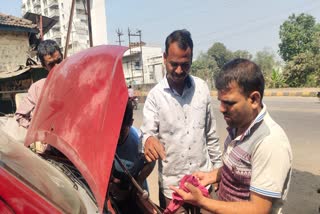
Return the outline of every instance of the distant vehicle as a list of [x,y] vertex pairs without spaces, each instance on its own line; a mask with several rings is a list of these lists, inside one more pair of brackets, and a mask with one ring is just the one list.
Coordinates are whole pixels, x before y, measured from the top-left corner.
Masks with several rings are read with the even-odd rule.
[[[123,116],[128,98],[128,94],[122,69],[122,57],[126,48],[118,46],[98,46],[81,52],[65,59],[62,63],[56,66],[48,76],[39,101],[35,110],[31,125],[28,130],[24,146],[0,130],[0,213],[103,213],[107,211],[104,207],[106,193]],[[60,152],[68,159],[69,163],[53,160],[48,161],[31,151],[27,146],[37,141],[45,142]]]

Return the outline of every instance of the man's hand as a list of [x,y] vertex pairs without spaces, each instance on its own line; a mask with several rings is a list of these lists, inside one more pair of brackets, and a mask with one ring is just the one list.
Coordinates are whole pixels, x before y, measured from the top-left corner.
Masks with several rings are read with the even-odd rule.
[[199,171],[192,174],[194,176],[198,179],[200,184],[203,186],[207,186],[207,185],[216,183],[220,181],[220,168],[216,169],[215,169],[209,172],[203,172]]
[[205,198],[202,194],[201,190],[191,184],[186,182],[185,185],[185,186],[190,192],[188,193],[181,189],[175,188],[177,187],[170,186],[170,190],[171,189],[177,193],[183,198],[185,202],[192,204],[196,206],[201,206],[202,202]]
[[158,139],[152,136],[150,136],[146,141],[145,145],[144,150],[145,157],[148,162],[151,162],[156,160],[160,158],[163,160],[165,160],[165,151],[164,146],[160,143]]
[[213,184],[215,182],[213,178],[213,176],[211,172],[203,172],[199,171],[192,174],[192,175],[196,177],[199,181],[199,182],[202,186],[206,186],[210,184]]

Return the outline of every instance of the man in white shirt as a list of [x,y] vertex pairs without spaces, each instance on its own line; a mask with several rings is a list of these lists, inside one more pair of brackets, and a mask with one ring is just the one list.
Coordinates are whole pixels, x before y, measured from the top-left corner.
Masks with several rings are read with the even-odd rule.
[[[221,158],[220,148],[216,131],[216,122],[212,111],[210,92],[206,83],[199,78],[189,75],[192,62],[193,50],[193,42],[191,38],[191,34],[186,30],[178,30],[171,33],[166,40],[166,49],[164,55],[164,63],[166,67],[166,77],[153,88],[149,93],[145,102],[143,113],[143,124],[141,128],[143,135],[143,142],[145,158],[150,162],[159,159],[158,165],[159,175],[159,198],[161,207],[166,208],[172,197],[172,190],[168,187],[171,185],[178,186],[180,180],[184,175],[192,173],[199,170],[208,172],[213,169],[221,166]],[[186,213],[195,207],[187,205],[180,208],[176,213]]]

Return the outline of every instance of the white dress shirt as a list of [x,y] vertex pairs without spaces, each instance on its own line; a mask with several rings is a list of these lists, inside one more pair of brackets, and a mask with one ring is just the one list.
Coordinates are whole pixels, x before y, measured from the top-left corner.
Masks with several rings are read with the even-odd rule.
[[188,75],[186,83],[187,83],[181,96],[170,87],[166,78],[157,84],[149,93],[145,102],[143,113],[143,124],[141,128],[143,136],[142,142],[143,147],[148,137],[153,136],[157,137],[164,146],[166,154],[166,161],[159,160],[158,168],[159,172],[159,180],[160,188],[166,197],[172,198],[172,192],[169,188],[169,185],[178,186],[180,180],[184,175],[192,173],[196,171],[208,171],[221,166],[221,153],[216,130],[216,123],[211,105],[211,99],[210,92],[206,83],[199,78]]

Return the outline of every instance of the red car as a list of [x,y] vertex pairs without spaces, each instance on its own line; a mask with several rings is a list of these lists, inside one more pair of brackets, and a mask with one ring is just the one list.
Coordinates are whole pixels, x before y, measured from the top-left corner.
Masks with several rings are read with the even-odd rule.
[[[118,46],[98,46],[84,51],[67,58],[50,72],[35,110],[31,125],[28,130],[24,145],[15,142],[4,133],[0,132],[0,213],[103,213],[106,194],[120,128],[128,97],[127,89],[122,68],[122,57],[126,48]],[[31,151],[27,146],[36,141],[45,142],[61,152],[79,172],[78,176],[64,164],[59,162],[49,162]]]

